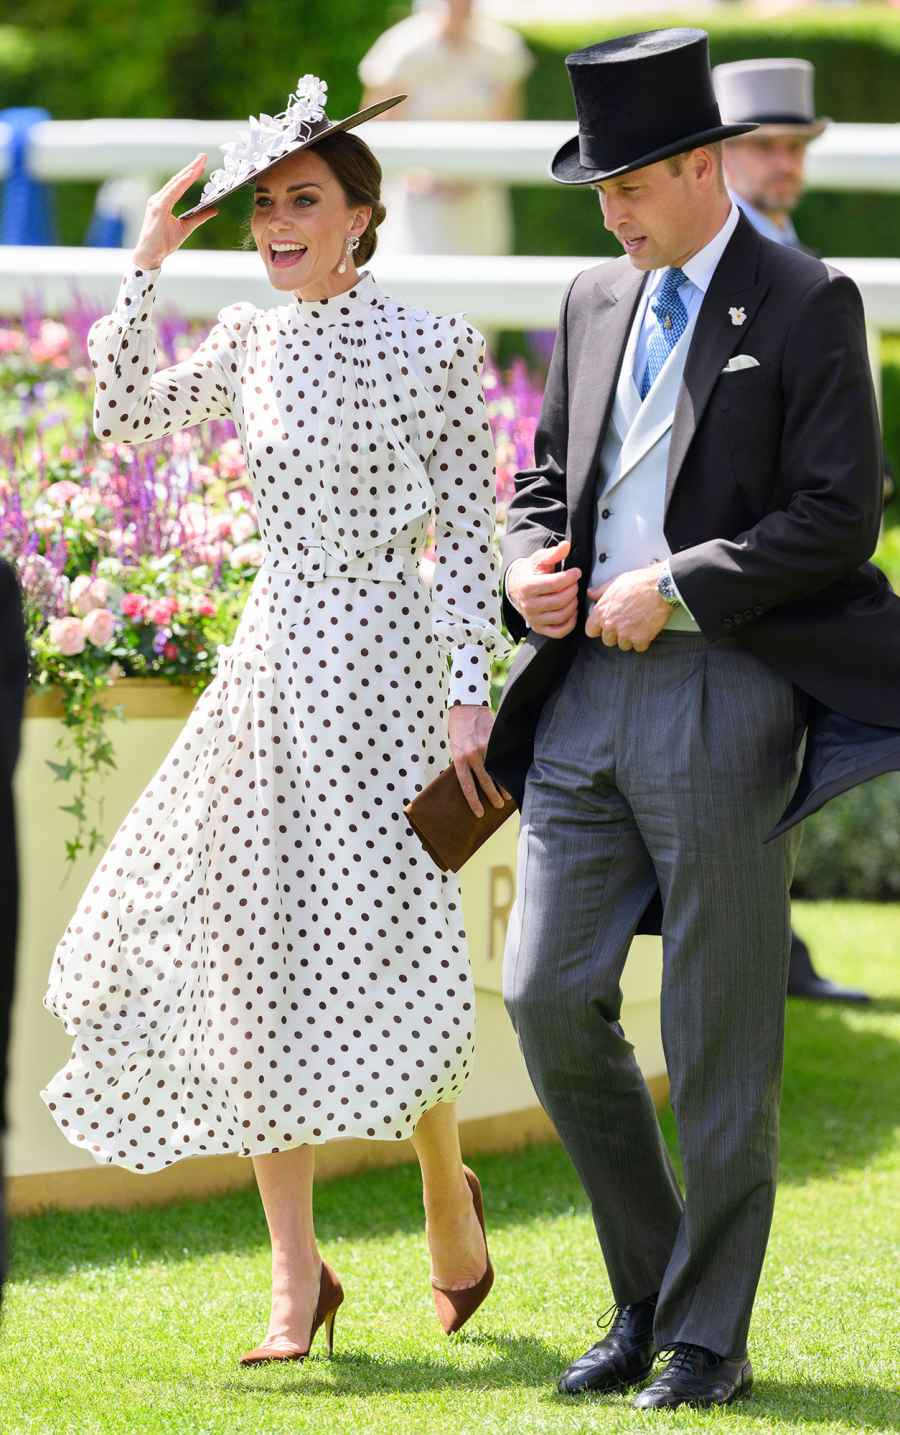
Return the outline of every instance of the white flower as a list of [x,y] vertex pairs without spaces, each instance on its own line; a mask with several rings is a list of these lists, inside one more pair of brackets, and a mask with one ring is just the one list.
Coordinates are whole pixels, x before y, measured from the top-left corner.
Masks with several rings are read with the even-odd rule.
[[250,179],[259,169],[283,156],[297,143],[308,140],[314,123],[323,119],[328,86],[316,76],[307,74],[301,77],[284,113],[274,116],[265,113],[249,117],[249,128],[235,139],[225,142],[221,147],[224,157],[223,166],[211,174],[202,191],[201,202],[206,203]]
[[323,111],[327,102],[327,83],[312,74],[306,74],[299,79],[295,90],[290,99],[298,103],[307,105],[311,108]]
[[741,326],[746,320],[746,310],[742,307],[736,307],[734,306],[729,308],[729,315],[733,326]]

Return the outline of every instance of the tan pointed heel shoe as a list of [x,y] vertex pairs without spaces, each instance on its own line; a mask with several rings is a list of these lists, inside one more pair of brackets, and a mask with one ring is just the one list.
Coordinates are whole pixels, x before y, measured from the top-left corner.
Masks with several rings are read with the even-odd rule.
[[240,1358],[240,1364],[245,1367],[266,1362],[304,1360],[308,1357],[314,1339],[320,1327],[324,1325],[328,1358],[333,1355],[335,1316],[344,1299],[344,1294],[340,1281],[328,1265],[323,1261],[317,1306],[313,1317],[309,1340],[305,1349],[293,1344],[274,1346],[262,1345],[243,1354]]
[[494,1282],[494,1273],[487,1247],[482,1192],[478,1178],[469,1168],[464,1167],[465,1176],[471,1192],[475,1213],[485,1239],[485,1248],[487,1259],[485,1272],[473,1286],[462,1289],[451,1289],[441,1285],[432,1278],[433,1298],[438,1318],[445,1332],[448,1336],[460,1330],[485,1300]]

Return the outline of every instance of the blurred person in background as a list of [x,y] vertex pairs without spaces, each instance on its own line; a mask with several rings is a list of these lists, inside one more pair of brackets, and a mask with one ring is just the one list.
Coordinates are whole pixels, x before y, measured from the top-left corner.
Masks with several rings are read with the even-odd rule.
[[814,67],[808,61],[797,59],[755,59],[720,65],[713,70],[717,99],[722,113],[740,117],[739,122],[752,115],[759,128],[752,133],[727,142],[724,150],[726,178],[735,202],[758,231],[778,243],[804,249],[791,218],[804,192],[806,152],[809,142],[823,133],[830,119],[816,116],[813,97]]
[[[0,874],[0,1033],[0,1136],[6,1132],[6,1096],[10,1019],[14,988],[18,903],[17,859],[14,816],[13,776],[19,750],[21,722],[27,673],[27,653],[19,588],[12,569],[0,560],[0,727]],[[5,1185],[0,1157],[0,1295],[6,1272]]]
[[[724,120],[729,123],[758,123],[758,130],[724,143],[725,178],[735,202],[756,230],[772,241],[812,253],[799,239],[792,216],[804,193],[806,147],[829,125],[829,118],[816,116],[814,102],[814,66],[806,60],[787,58],[767,58],[721,64],[713,72],[717,100]],[[866,992],[838,984],[816,971],[807,944],[792,930],[788,991],[789,996],[860,1004],[870,1001]]]
[[[476,0],[419,0],[410,16],[385,32],[361,61],[358,72],[365,89],[363,105],[374,104],[400,89],[408,95],[401,117],[406,120],[439,121],[500,121],[520,118],[522,85],[534,62],[518,33],[478,13]],[[508,191],[495,183],[444,179],[421,168],[388,181],[384,193],[388,214],[381,239],[383,251],[429,254],[504,254],[512,249],[512,212]]]

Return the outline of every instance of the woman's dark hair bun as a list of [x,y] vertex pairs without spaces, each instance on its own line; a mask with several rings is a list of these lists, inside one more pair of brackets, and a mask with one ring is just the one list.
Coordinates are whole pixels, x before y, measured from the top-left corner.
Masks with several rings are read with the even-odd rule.
[[385,218],[386,210],[381,198],[382,169],[374,153],[362,139],[352,132],[336,131],[318,143],[315,148],[332,171],[341,186],[348,204],[371,207],[372,213],[368,226],[361,237],[353,259],[357,265],[365,265],[375,252],[377,244],[377,228]]

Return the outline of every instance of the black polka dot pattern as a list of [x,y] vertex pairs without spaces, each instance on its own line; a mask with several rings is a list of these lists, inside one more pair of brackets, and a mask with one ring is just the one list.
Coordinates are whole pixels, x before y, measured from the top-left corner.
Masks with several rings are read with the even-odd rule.
[[[395,1140],[409,1136],[425,1109],[460,1094],[472,1061],[474,1000],[456,881],[436,868],[407,827],[402,806],[446,765],[446,701],[465,702],[486,702],[489,651],[500,644],[490,543],[493,496],[492,452],[480,387],[481,339],[463,320],[407,311],[384,297],[367,274],[346,296],[264,312],[232,305],[191,359],[155,375],[151,313],[155,274],[127,275],[115,311],[91,331],[91,351],[97,374],[96,431],[118,442],[154,438],[215,415],[233,418],[242,437],[259,509],[266,556],[231,646],[168,757],[113,839],[57,949],[45,1003],[75,1038],[71,1058],[42,1095],[65,1136],[101,1161],[148,1173],[192,1154],[262,1154],[345,1136]],[[431,593],[417,574],[433,510],[437,539],[436,575]]]

